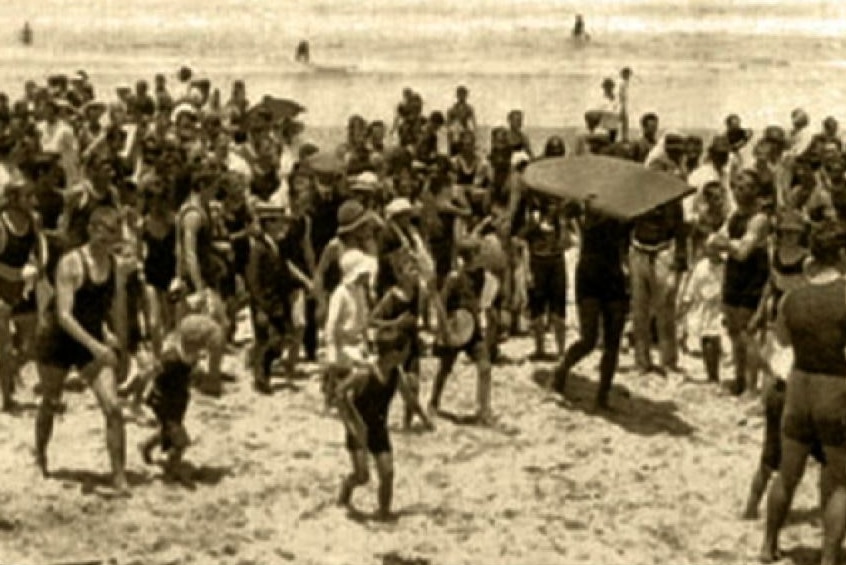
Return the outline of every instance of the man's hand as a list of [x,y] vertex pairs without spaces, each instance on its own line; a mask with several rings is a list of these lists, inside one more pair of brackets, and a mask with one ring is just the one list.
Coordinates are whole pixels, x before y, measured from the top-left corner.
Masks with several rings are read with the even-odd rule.
[[729,238],[723,233],[718,232],[712,234],[707,238],[706,242],[706,246],[710,247],[717,250],[727,250],[730,242]]
[[95,359],[103,366],[114,367],[118,367],[118,358],[113,348],[105,344],[100,343],[91,351]]

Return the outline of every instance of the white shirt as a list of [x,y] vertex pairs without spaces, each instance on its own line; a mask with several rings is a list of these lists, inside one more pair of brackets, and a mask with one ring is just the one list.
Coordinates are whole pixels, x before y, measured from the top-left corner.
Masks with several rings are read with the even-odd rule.
[[711,162],[706,162],[695,169],[689,176],[687,181],[690,186],[696,189],[696,192],[688,196],[683,200],[684,216],[686,222],[695,222],[697,205],[702,197],[702,192],[705,185],[714,182],[719,182],[724,191],[723,195],[727,213],[732,212],[736,207],[731,189],[729,166],[727,165],[722,172],[718,171]]
[[620,114],[621,108],[619,98],[610,99],[603,93],[600,99],[597,100],[592,109],[593,110],[602,112],[602,117],[599,126],[607,130],[618,130],[620,126]]
[[48,153],[54,153],[60,155],[60,163],[65,172],[68,183],[75,183],[81,178],[79,167],[79,144],[71,127],[61,119],[52,124],[45,121],[38,123],[38,130],[40,134],[42,150]]
[[364,339],[367,326],[368,313],[366,297],[361,287],[352,287],[342,283],[337,286],[330,298],[325,329],[325,333],[327,349],[327,360],[331,363],[346,363],[365,360]]
[[685,292],[684,301],[692,303],[693,307],[687,317],[692,323],[692,329],[701,337],[721,336],[722,330],[722,284],[724,273],[724,264],[720,262],[715,262],[705,256],[697,262],[692,272]]

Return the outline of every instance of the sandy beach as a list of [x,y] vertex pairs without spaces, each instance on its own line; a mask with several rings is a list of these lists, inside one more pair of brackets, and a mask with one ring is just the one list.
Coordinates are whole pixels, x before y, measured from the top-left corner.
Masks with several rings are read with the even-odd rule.
[[[706,383],[701,359],[683,356],[687,380],[636,376],[631,350],[623,353],[608,415],[589,412],[597,384],[598,352],[578,366],[568,385],[573,402],[563,405],[535,382],[550,366],[520,361],[493,369],[496,427],[484,430],[461,422],[474,407],[474,366],[462,360],[447,387],[443,406],[457,417],[439,420],[435,434],[401,431],[401,399],[395,401],[390,419],[397,472],[394,505],[400,516],[397,524],[378,524],[368,517],[375,508],[375,470],[368,486],[355,493],[353,514],[335,505],[340,479],[349,467],[341,422],[325,412],[314,365],[308,378],[289,383],[278,380],[272,398],[254,393],[242,351],[226,357],[225,368],[238,376],[219,401],[195,394],[185,424],[194,442],[186,457],[192,469],[190,486],[166,483],[158,466],[145,466],[134,446],[151,431],[146,417],[128,423],[128,470],[133,496],[128,500],[110,498],[101,414],[89,390],[67,392],[67,413],[58,420],[50,453],[53,478],[43,479],[32,461],[35,369],[28,367],[17,398],[26,406],[19,416],[0,415],[0,565],[112,564],[117,565],[259,565],[281,563],[325,565],[567,565],[740,564],[756,562],[763,525],[738,519],[762,444],[763,424],[760,401],[730,397]],[[306,105],[304,140],[332,149],[344,139],[344,124],[351,113],[389,122],[403,86],[413,86],[424,98],[426,112],[449,107],[457,84],[467,85],[481,125],[480,144],[513,107],[526,110],[526,129],[537,151],[551,134],[563,136],[569,148],[603,76],[615,76],[623,65],[635,68],[631,113],[659,112],[662,126],[710,137],[730,112],[740,113],[747,128],[786,122],[793,107],[807,108],[815,131],[825,115],[846,116],[846,90],[834,80],[846,65],[846,10],[833,2],[735,3],[725,0],[691,1],[676,14],[665,14],[649,2],[596,2],[588,19],[596,41],[580,50],[566,40],[576,1],[504,3],[481,0],[459,9],[451,1],[369,0],[356,7],[336,0],[313,2],[212,0],[187,6],[161,0],[115,3],[98,0],[28,2],[11,0],[0,7],[0,88],[16,100],[25,80],[86,68],[102,99],[112,99],[114,89],[163,71],[174,86],[177,67],[187,63],[218,86],[225,101],[231,80],[244,79],[253,102],[268,93],[292,98]],[[819,560],[820,518],[817,508],[817,468],[812,463],[795,501],[781,544],[796,565],[811,565]],[[310,36],[318,68],[290,62],[294,44]],[[533,349],[528,337],[503,344],[506,355],[519,361]],[[27,18],[35,28],[35,47],[21,48],[13,38]],[[423,365],[423,398],[428,396],[436,361],[428,356]],[[568,341],[576,340],[577,322],[571,308]],[[723,378],[733,371],[724,354]]]
[[[277,382],[274,397],[256,396],[238,358],[227,358],[227,367],[239,372],[239,381],[228,385],[223,400],[214,401],[196,394],[186,422],[194,443],[188,454],[194,488],[162,482],[161,468],[144,466],[136,450],[130,449],[128,469],[134,497],[117,501],[107,497],[101,418],[91,393],[67,393],[68,412],[58,423],[51,455],[54,478],[43,480],[31,460],[32,410],[2,420],[0,475],[0,562],[11,565],[102,562],[123,565],[300,563],[326,565],[425,563],[440,565],[601,563],[626,565],[662,563],[739,564],[755,561],[762,524],[738,520],[762,439],[762,420],[758,403],[720,395],[714,387],[705,384],[699,359],[685,358],[692,379],[667,382],[655,376],[637,377],[627,352],[612,398],[614,413],[598,416],[588,412],[596,388],[596,354],[581,364],[571,380],[572,406],[562,406],[534,383],[533,375],[550,367],[523,363],[494,369],[494,407],[500,423],[492,430],[462,424],[460,416],[473,410],[473,366],[461,362],[447,390],[444,409],[456,415],[455,421],[440,419],[435,434],[401,431],[401,401],[395,402],[391,417],[397,472],[395,503],[399,522],[384,526],[366,518],[376,508],[373,482],[355,495],[356,513],[349,514],[334,504],[341,475],[347,467],[341,423],[323,412],[317,379]],[[808,470],[782,544],[797,565],[815,563],[819,538],[815,467]],[[504,350],[511,357],[523,356],[531,347],[526,339],[506,343]],[[127,427],[132,447],[150,430],[137,420]],[[424,395],[428,390],[435,361],[424,361]],[[20,399],[33,406],[31,371]]]

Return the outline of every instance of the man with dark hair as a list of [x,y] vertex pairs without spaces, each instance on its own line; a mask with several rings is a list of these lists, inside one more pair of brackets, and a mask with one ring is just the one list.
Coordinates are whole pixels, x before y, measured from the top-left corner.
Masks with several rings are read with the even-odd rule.
[[846,264],[846,231],[838,221],[824,222],[812,231],[810,244],[811,258],[805,269],[807,284],[788,292],[779,304],[776,329],[776,336],[781,343],[793,347],[794,360],[786,389],[781,427],[781,455],[778,474],[769,492],[766,526],[760,557],[761,563],[773,563],[781,559],[778,541],[779,533],[785,522],[796,490],[802,477],[808,456],[822,447],[824,463],[821,468],[820,490],[823,537],[821,561],[823,565],[838,564],[846,527],[846,439],[846,358],[843,351],[846,344],[846,286],[843,275]]
[[423,163],[431,165],[438,154],[438,134],[445,121],[443,114],[438,111],[434,111],[425,125],[421,136],[416,148],[416,158]]
[[460,150],[460,145],[459,141],[463,132],[468,131],[475,132],[477,127],[474,109],[467,101],[469,94],[469,90],[464,86],[459,86],[456,91],[456,103],[447,111],[447,123],[449,142],[449,150],[450,156],[456,156]]
[[656,145],[658,141],[657,137],[659,126],[659,119],[657,115],[653,113],[647,113],[642,116],[640,121],[641,127],[641,138],[633,143],[633,147],[634,159],[639,162],[645,162],[649,154]]
[[731,182],[737,208],[729,217],[720,231],[710,236],[706,244],[718,251],[728,253],[722,292],[725,323],[731,340],[735,371],[735,380],[732,390],[733,394],[738,395],[755,388],[753,368],[748,355],[753,351],[750,342],[752,338],[746,326],[757,309],[769,276],[769,258],[767,248],[769,229],[769,219],[759,208],[760,180],[753,170],[744,170]]
[[126,319],[125,281],[130,269],[112,255],[121,241],[121,215],[114,207],[98,207],[91,213],[88,224],[89,243],[65,253],[57,267],[55,296],[46,314],[46,323],[40,334],[37,349],[37,364],[42,390],[42,398],[36,421],[36,461],[44,475],[48,476],[46,449],[52,435],[54,415],[62,410],[61,397],[66,377],[72,368],[76,368],[95,394],[106,421],[106,444],[111,462],[114,488],[121,494],[127,494],[129,486],[125,474],[125,433],[123,417],[118,400],[115,374],[118,364],[117,339],[109,329],[117,332]]
[[148,91],[148,83],[143,80],[139,80],[136,84],[135,95],[132,101],[132,105],[130,112],[137,121],[141,118],[147,119],[151,119],[155,113],[156,107],[155,101],[150,95]]
[[[678,349],[675,328],[676,318],[675,313],[676,297],[681,277],[687,268],[687,245],[682,204],[677,201],[657,208],[634,222],[630,254],[632,312],[635,340],[635,358],[638,368],[644,373],[653,371],[665,376],[667,371],[678,371]],[[665,154],[653,160],[649,165],[649,169],[684,178],[683,160],[685,138],[676,134],[667,134],[665,138]],[[653,365],[650,358],[651,340],[650,322],[653,316],[656,322],[660,352],[660,366]]]

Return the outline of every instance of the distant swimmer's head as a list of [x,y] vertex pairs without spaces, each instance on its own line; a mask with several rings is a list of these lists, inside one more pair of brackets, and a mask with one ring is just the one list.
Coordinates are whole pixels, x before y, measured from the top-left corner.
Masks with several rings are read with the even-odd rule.
[[544,150],[544,157],[562,157],[566,155],[566,150],[563,139],[559,136],[551,136],[547,141]]
[[184,83],[190,81],[193,75],[192,70],[186,66],[182,66],[178,72],[178,77],[179,81]]
[[808,114],[802,108],[796,108],[791,114],[791,120],[795,129],[801,129],[808,126],[810,120]]
[[609,77],[606,77],[601,84],[603,91],[608,92],[613,92],[615,87],[615,83],[613,79]]
[[456,93],[457,98],[461,101],[466,101],[469,95],[469,91],[466,87],[462,85],[457,88]]
[[507,116],[507,120],[510,127],[514,130],[518,130],[522,127],[523,123],[523,118],[524,116],[522,110],[514,109],[509,112]]
[[725,121],[726,129],[729,130],[733,130],[741,128],[741,118],[736,114],[731,114],[726,117]]
[[823,132],[829,136],[833,137],[837,135],[839,125],[837,120],[832,116],[827,116],[823,122]]
[[633,75],[633,71],[628,67],[624,67],[620,72],[620,76],[624,81],[628,81]]

